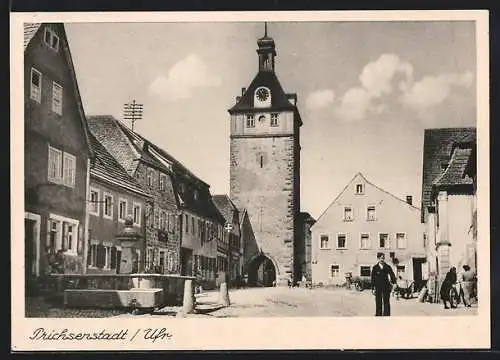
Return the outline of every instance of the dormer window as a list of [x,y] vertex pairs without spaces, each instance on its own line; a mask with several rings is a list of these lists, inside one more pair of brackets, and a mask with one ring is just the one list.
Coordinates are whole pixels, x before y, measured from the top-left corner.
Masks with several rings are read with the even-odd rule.
[[364,188],[363,184],[357,184],[356,187],[356,194],[363,194],[364,192]]
[[179,190],[182,195],[185,191],[185,186],[182,182],[179,186]]
[[49,47],[56,51],[58,51],[59,47],[59,38],[52,29],[48,28],[45,28],[44,41]]
[[194,199],[196,202],[199,198],[199,194],[197,190],[195,190],[193,194]]

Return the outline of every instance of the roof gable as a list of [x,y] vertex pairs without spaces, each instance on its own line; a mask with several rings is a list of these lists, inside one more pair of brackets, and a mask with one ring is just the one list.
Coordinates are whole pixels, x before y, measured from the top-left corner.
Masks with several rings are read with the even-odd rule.
[[369,185],[378,191],[387,195],[395,200],[399,202],[403,205],[416,211],[419,211],[420,209],[412,205],[408,204],[405,200],[401,199],[395,195],[381,188],[367,180],[362,173],[357,173],[347,184],[344,188],[318,218],[312,226],[312,229],[315,225],[320,224],[321,219],[328,213],[330,209],[334,207],[344,195],[348,189],[350,189],[352,184],[360,182],[365,185]]
[[427,209],[431,204],[432,192],[432,185],[441,174],[445,170],[441,167],[448,164],[451,158],[453,148],[457,143],[475,141],[476,137],[476,127],[469,127],[467,128],[446,128],[426,129],[424,132],[424,140],[422,174],[421,221],[424,222]]
[[238,213],[238,209],[237,208],[227,195],[214,195],[213,194],[212,199],[215,205],[218,209],[220,213],[224,216],[226,222],[233,222],[233,216]]
[[[55,29],[59,38],[59,54],[65,61],[71,80],[71,89],[77,107],[78,115],[88,153],[92,159],[94,156],[93,150],[91,146],[89,137],[90,133],[87,122],[79,90],[78,83],[70,49],[68,40],[66,34],[64,23],[51,23],[51,27]],[[29,51],[30,45],[36,39],[43,41],[43,37],[36,37],[37,33],[47,25],[46,23],[23,23],[24,33],[24,49],[25,53]]]

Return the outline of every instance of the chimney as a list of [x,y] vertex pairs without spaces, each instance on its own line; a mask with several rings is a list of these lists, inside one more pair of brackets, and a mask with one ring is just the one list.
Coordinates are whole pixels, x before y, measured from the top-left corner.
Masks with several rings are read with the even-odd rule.
[[412,205],[412,197],[411,195],[407,195],[406,198],[406,202],[410,205]]
[[240,90],[242,91],[241,93],[242,97],[246,91],[246,88],[244,87]]

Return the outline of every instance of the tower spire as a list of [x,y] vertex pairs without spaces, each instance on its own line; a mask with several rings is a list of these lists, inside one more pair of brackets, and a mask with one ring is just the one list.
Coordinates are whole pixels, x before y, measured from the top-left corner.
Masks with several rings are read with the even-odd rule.
[[275,44],[272,38],[268,37],[268,33],[267,22],[264,22],[264,28],[265,32],[264,36],[257,41],[258,47],[257,52],[259,55],[259,71],[270,71],[274,72],[274,58],[276,55]]

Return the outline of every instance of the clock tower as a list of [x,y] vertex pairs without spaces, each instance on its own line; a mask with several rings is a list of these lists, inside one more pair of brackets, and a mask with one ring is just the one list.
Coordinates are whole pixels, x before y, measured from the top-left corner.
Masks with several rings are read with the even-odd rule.
[[[260,282],[270,286],[275,279],[278,284],[285,284],[299,275],[300,264],[295,264],[296,254],[295,239],[299,236],[298,215],[300,211],[300,155],[299,132],[302,123],[296,103],[298,96],[284,91],[276,75],[275,68],[276,49],[274,40],[268,36],[266,23],[265,36],[257,40],[258,71],[248,88],[243,88],[240,96],[236,97],[236,104],[228,110],[230,115],[230,198],[241,211],[245,210],[249,218],[253,234],[250,239],[245,239],[245,270],[248,275],[249,283]],[[250,240],[255,242],[252,247]]]

